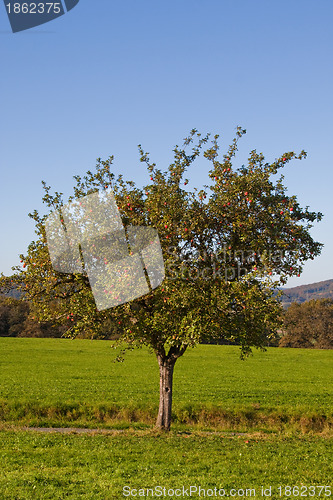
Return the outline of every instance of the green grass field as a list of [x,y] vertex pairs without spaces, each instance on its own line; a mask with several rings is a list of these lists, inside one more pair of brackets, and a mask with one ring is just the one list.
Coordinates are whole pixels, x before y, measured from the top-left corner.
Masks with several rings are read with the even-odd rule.
[[[161,486],[167,490],[195,486],[205,489],[224,489],[227,497],[232,489],[240,490],[255,489],[257,498],[261,498],[261,487],[272,487],[272,498],[292,498],[283,492],[286,486],[298,486],[300,491],[314,498],[326,498],[323,492],[319,497],[319,486],[332,486],[333,459],[332,446],[329,440],[318,437],[276,437],[271,435],[264,437],[224,437],[220,435],[180,434],[172,433],[168,436],[127,432],[122,435],[108,436],[95,435],[89,436],[4,432],[0,434],[1,443],[0,456],[1,463],[0,486],[0,496],[2,500],[61,499],[122,499],[124,486],[137,489]],[[204,498],[196,493],[191,498]],[[241,490],[236,498],[243,497]],[[277,489],[282,486],[282,496]]]
[[[333,451],[332,447],[333,397],[332,351],[270,349],[266,352],[256,352],[246,361],[240,361],[238,348],[227,346],[201,346],[188,352],[177,362],[175,370],[173,426],[169,434],[160,434],[152,429],[158,406],[158,371],[156,359],[145,350],[129,351],[124,363],[113,363],[116,354],[108,341],[42,339],[0,339],[0,500],[63,499],[125,499],[124,493],[132,491],[128,498],[154,492],[160,498],[189,497],[190,488],[200,488],[213,498],[221,498],[218,492],[225,491],[225,497],[244,498],[287,498],[298,496],[327,499],[332,493]],[[84,427],[101,429],[88,434],[49,432],[24,430],[23,426]],[[204,498],[199,493],[192,489],[190,498]],[[266,497],[262,493],[262,486],[266,491]]]
[[[128,352],[124,363],[113,362],[116,352],[107,341],[1,338],[0,343],[1,378],[0,383],[0,420],[7,423],[44,426],[73,426],[110,427],[153,423],[157,411],[159,386],[157,361],[154,356],[143,349]],[[272,348],[265,352],[255,351],[253,356],[245,361],[239,360],[239,348],[231,346],[200,346],[187,352],[177,363],[175,369],[173,415],[175,424],[196,425],[221,429],[230,428],[241,430],[270,428],[274,430],[294,424],[303,430],[321,430],[332,424],[333,416],[333,351],[328,351]]]

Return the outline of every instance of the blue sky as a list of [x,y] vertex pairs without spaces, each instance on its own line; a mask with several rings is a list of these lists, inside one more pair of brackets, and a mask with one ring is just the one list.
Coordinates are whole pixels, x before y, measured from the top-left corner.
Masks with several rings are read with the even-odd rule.
[[[256,149],[272,161],[286,151],[304,149],[309,153],[306,161],[290,163],[285,172],[285,182],[291,195],[296,193],[301,203],[325,214],[324,220],[313,229],[312,236],[325,244],[322,256],[307,264],[301,277],[288,280],[290,286],[333,278],[332,260],[333,246],[332,171],[331,148],[333,133],[332,117],[333,45],[333,4],[331,0],[278,0],[167,0],[118,1],[106,0],[80,0],[79,4],[69,13],[43,26],[15,34],[11,32],[4,6],[0,4],[0,168],[1,173],[0,196],[1,220],[0,272],[8,273],[34,236],[34,226],[26,214],[36,208],[42,210],[42,178],[58,191],[69,192],[72,185],[72,176],[93,168],[97,157],[116,156],[115,171],[143,185],[149,178],[138,158],[137,145],[141,143],[161,168],[167,167],[173,145],[180,143],[192,128],[221,135],[222,145],[227,147],[238,124],[248,130],[240,145],[239,164],[243,162],[249,150]],[[206,183],[207,165],[202,162],[189,171],[192,186]]]

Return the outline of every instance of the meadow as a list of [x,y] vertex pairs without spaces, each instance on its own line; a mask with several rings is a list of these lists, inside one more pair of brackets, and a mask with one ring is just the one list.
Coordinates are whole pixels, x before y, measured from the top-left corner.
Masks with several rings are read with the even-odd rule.
[[[117,352],[108,341],[52,339],[0,338],[0,419],[1,423],[35,426],[77,426],[103,428],[147,427],[154,423],[158,407],[159,387],[158,368],[155,356],[144,349],[126,352],[124,363],[114,362]],[[303,431],[325,431],[333,425],[333,351],[319,350],[269,348],[266,352],[254,351],[253,356],[244,361],[239,359],[239,347],[202,345],[188,351],[176,364],[174,378],[173,417],[175,425],[192,426],[203,429],[274,430],[293,427]]]
[[[255,496],[249,493],[245,495],[246,490],[255,490],[256,498],[264,498],[260,490],[272,487],[270,498],[294,498],[298,490],[303,496],[315,498],[327,498],[329,491],[333,492],[332,483],[333,462],[332,443],[323,437],[314,436],[288,437],[268,435],[235,436],[221,435],[202,435],[198,432],[190,433],[179,433],[171,432],[168,436],[136,431],[126,431],[120,435],[67,435],[51,434],[47,435],[29,432],[0,432],[1,445],[0,452],[0,496],[2,500],[61,499],[124,499],[124,486],[131,489],[165,488],[167,494],[161,498],[172,498],[172,491],[185,489],[189,493],[190,486],[205,489],[208,494],[215,490],[225,490],[225,497],[231,496],[238,498]],[[193,491],[191,498],[203,498],[203,494]],[[288,486],[295,487],[293,496],[289,494]],[[320,486],[327,486],[326,492]],[[179,496],[190,498],[184,494]]]
[[[158,403],[158,367],[154,356],[144,349],[127,352],[124,363],[113,362],[117,354],[110,342],[85,340],[0,338],[0,498],[5,500],[58,499],[117,499],[138,496],[170,498],[177,496],[199,498],[204,496],[241,498],[248,497],[292,498],[296,496],[326,498],[333,492],[332,403],[332,351],[269,348],[266,352],[255,351],[253,356],[245,361],[239,360],[239,348],[231,346],[200,346],[189,351],[177,363],[175,367],[173,425],[170,434],[160,433],[153,429]],[[60,431],[57,427],[71,427],[77,430]],[[33,427],[53,427],[46,431],[37,430]]]

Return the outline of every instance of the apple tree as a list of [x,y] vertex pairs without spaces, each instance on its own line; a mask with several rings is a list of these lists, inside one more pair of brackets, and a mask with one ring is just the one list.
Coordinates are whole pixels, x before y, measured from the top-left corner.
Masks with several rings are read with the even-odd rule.
[[[223,156],[219,156],[219,136],[203,136],[193,129],[182,145],[173,149],[173,161],[165,172],[159,168],[139,145],[140,161],[148,168],[149,182],[144,188],[112,173],[113,157],[104,160],[98,159],[96,169],[81,176],[75,176],[73,194],[68,201],[72,201],[106,188],[112,188],[124,227],[135,226],[150,226],[157,229],[162,249],[166,274],[163,283],[159,287],[132,301],[107,310],[98,312],[86,273],[63,274],[54,270],[50,261],[45,230],[46,214],[42,216],[36,211],[28,215],[35,220],[37,238],[30,244],[26,253],[21,255],[21,263],[10,278],[2,278],[2,285],[19,287],[24,293],[24,299],[30,302],[33,316],[41,322],[52,321],[66,327],[67,336],[86,335],[98,338],[105,330],[105,325],[129,347],[147,345],[157,357],[160,373],[160,400],[156,426],[169,431],[171,420],[173,372],[176,361],[189,348],[201,342],[230,341],[239,345],[242,358],[248,355],[253,347],[264,349],[270,342],[280,325],[281,308],[273,289],[288,277],[301,274],[303,262],[320,254],[322,245],[311,238],[310,229],[323,216],[300,206],[295,195],[288,194],[279,171],[293,160],[306,158],[306,153],[285,152],[272,163],[265,162],[263,154],[251,151],[246,165],[236,166],[237,143],[246,131],[238,127],[233,141]],[[207,164],[207,187],[189,189],[188,170],[199,157]],[[52,194],[49,186],[43,181],[45,193],[43,200],[49,211],[60,210],[64,203],[62,194],[58,192]]]

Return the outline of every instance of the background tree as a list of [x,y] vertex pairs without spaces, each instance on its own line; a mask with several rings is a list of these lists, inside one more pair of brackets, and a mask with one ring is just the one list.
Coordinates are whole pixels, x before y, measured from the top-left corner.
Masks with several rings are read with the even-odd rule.
[[297,303],[293,303],[285,312],[283,326],[284,334],[279,343],[280,347],[308,348],[329,349],[333,349],[333,300],[329,299],[319,299],[307,301],[301,304]]
[[47,322],[39,322],[33,315],[29,317],[30,309],[30,304],[26,301],[10,297],[0,296],[0,336],[15,337],[61,337],[65,330],[63,326],[54,324],[49,321]]
[[[44,226],[47,214],[41,217],[36,211],[29,215],[36,221],[37,239],[30,244],[26,255],[21,255],[21,266],[15,267],[16,273],[6,284],[23,288],[25,297],[32,305],[33,315],[41,321],[56,321],[67,328],[67,335],[74,336],[82,332],[92,336],[102,335],[107,320],[113,325],[113,329],[129,347],[146,345],[156,354],[160,370],[160,401],[157,422],[157,428],[170,429],[173,371],[177,359],[185,353],[186,349],[202,341],[222,339],[234,341],[240,345],[242,358],[249,354],[252,346],[264,348],[278,328],[280,307],[273,294],[272,273],[277,273],[283,282],[287,276],[300,274],[304,260],[313,258],[320,253],[321,245],[310,237],[309,230],[313,222],[320,219],[322,215],[300,207],[295,196],[288,196],[281,176],[277,179],[277,172],[293,159],[303,159],[306,155],[303,150],[298,156],[293,152],[286,153],[272,163],[265,163],[263,155],[254,151],[250,153],[247,166],[235,167],[235,157],[238,139],[246,132],[238,127],[235,138],[223,158],[218,157],[218,137],[202,136],[193,129],[182,147],[176,146],[173,151],[174,159],[165,172],[149,160],[149,155],[139,145],[140,159],[147,167],[151,181],[143,190],[121,176],[116,179],[112,171],[113,156],[105,161],[98,159],[95,172],[88,171],[84,177],[76,176],[73,195],[69,201],[109,187],[113,190],[124,226],[148,225],[157,229],[162,247],[166,270],[166,278],[160,287],[129,303],[98,313],[86,274],[62,274],[53,270],[49,257]],[[189,190],[186,172],[201,153],[210,163],[207,180],[210,184],[202,189]],[[51,188],[44,183],[45,194],[43,201],[50,210],[59,210],[63,205],[62,193],[51,194]]]
[[29,308],[28,304],[16,299],[8,297],[0,297],[0,336],[14,337],[19,335],[23,328],[23,325],[28,316]]

